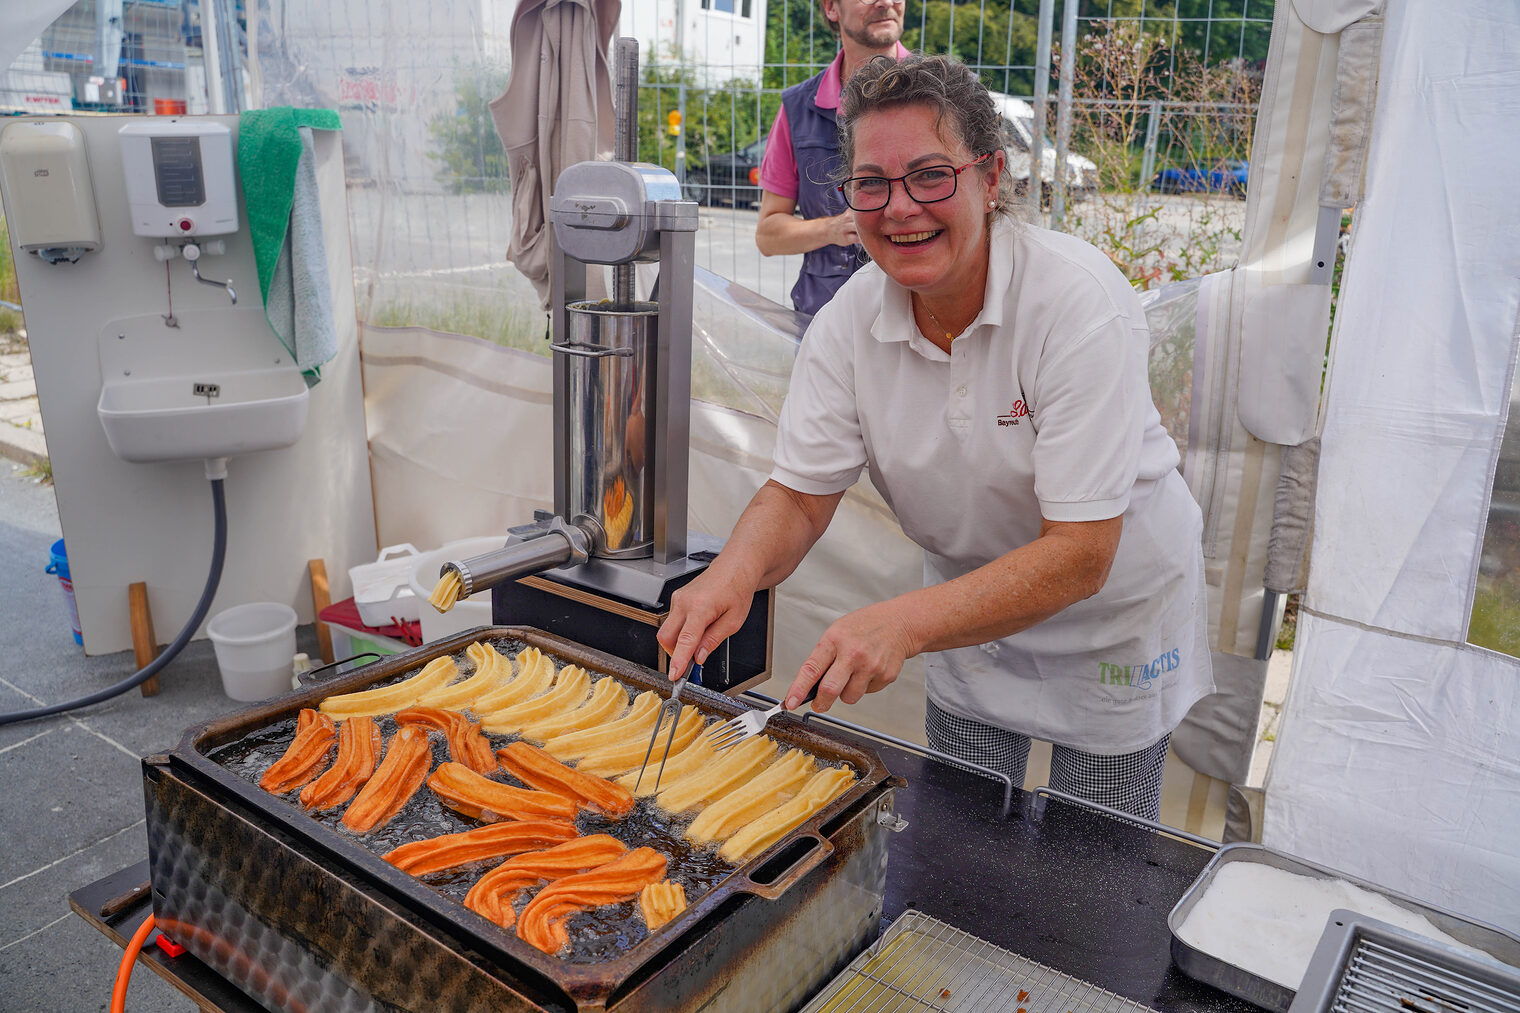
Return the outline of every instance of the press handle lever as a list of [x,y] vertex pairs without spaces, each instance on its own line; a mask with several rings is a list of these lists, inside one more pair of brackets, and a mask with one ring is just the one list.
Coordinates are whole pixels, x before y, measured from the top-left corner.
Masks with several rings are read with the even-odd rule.
[[630,347],[601,347],[570,343],[553,343],[550,347],[554,351],[578,357],[597,358],[612,356],[625,357],[633,357],[636,351]]

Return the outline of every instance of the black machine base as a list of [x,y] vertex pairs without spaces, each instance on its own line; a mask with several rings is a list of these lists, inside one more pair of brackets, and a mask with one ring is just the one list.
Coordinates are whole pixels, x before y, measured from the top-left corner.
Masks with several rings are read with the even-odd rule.
[[[690,535],[691,553],[672,564],[657,564],[651,558],[620,560],[594,558],[586,563],[553,569],[498,585],[492,591],[492,620],[496,625],[523,625],[536,627],[661,672],[667,671],[668,656],[655,637],[669,611],[672,593],[701,573],[716,555],[723,542],[705,536]],[[713,691],[731,694],[756,685],[770,678],[774,596],[771,590],[757,592],[744,626],[715,650],[704,665],[700,683]]]

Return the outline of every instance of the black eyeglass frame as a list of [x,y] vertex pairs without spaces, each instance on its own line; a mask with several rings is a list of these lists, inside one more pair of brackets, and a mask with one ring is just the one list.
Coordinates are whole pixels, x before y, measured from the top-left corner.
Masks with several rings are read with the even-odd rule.
[[[959,167],[954,167],[947,164],[923,166],[897,177],[867,176],[851,177],[835,187],[848,207],[857,212],[874,212],[886,208],[891,202],[892,184],[899,183],[909,198],[919,204],[931,204],[950,199],[958,190],[958,178],[961,173],[972,167],[981,164],[993,154],[989,152]],[[941,197],[924,200],[916,196],[906,182],[908,178],[919,173],[937,169],[948,169],[952,171],[953,184],[949,193]],[[852,203],[846,189],[849,184],[866,180],[879,180],[887,184],[885,199],[877,206],[862,208]]]

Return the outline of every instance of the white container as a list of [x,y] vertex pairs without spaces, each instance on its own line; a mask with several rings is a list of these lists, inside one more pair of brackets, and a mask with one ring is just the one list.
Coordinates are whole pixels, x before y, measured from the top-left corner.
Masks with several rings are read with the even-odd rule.
[[491,592],[484,590],[456,603],[447,613],[440,613],[427,602],[438,580],[440,567],[447,561],[467,558],[505,547],[507,535],[469,538],[448,543],[438,549],[418,555],[411,571],[410,586],[421,605],[420,614],[421,635],[424,643],[429,643],[468,629],[491,624]]
[[259,602],[240,605],[224,610],[212,618],[207,627],[207,633],[213,644],[225,692],[233,700],[245,702],[260,701],[289,692],[291,686],[297,616],[292,608],[282,603]]
[[392,626],[392,620],[411,621],[419,619],[423,597],[416,596],[408,583],[418,550],[408,542],[384,548],[375,563],[363,564],[349,568],[349,573],[355,604],[364,624],[371,627]]

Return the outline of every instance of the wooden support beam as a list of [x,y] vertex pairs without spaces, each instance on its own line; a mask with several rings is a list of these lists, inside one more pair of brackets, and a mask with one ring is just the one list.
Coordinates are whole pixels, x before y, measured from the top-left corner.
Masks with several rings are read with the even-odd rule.
[[320,558],[313,558],[308,563],[311,582],[314,611],[314,626],[318,640],[322,662],[328,665],[335,661],[330,630],[326,623],[321,622],[319,617],[322,610],[326,609],[331,603],[328,581],[324,560]]
[[[140,582],[129,585],[129,599],[130,621],[136,667],[140,670],[150,664],[157,657],[159,652],[152,622],[145,582]],[[148,697],[157,695],[160,689],[158,678],[156,674],[140,685],[141,696]]]

